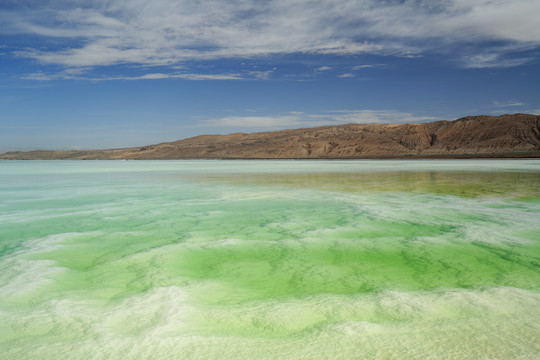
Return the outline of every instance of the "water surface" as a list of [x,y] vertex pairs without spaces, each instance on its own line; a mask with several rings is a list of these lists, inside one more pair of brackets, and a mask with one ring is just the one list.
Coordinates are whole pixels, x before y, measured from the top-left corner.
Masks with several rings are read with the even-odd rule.
[[537,359],[540,351],[540,160],[485,160],[401,161],[118,161],[0,162],[0,359],[396,359]]

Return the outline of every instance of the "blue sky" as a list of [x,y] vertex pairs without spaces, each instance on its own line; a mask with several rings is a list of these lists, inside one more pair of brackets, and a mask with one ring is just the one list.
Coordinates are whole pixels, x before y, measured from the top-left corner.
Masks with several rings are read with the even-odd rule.
[[202,134],[263,131],[348,123],[404,123],[456,118],[474,114],[540,113],[540,0],[449,0],[443,1],[403,0],[236,0],[1,0],[0,5],[0,151],[37,149],[103,148],[135,146],[175,140]]

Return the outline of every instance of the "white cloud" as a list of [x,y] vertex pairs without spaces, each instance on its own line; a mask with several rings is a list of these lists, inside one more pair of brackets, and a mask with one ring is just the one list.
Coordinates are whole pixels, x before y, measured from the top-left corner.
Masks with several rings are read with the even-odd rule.
[[22,78],[26,80],[42,81],[46,81],[62,79],[73,78],[66,75],[52,74],[45,74],[41,72],[36,72],[38,73],[33,73],[24,75]]
[[504,102],[498,101],[493,101],[493,106],[501,108],[502,107],[520,107],[525,105],[524,103],[516,101],[508,101]]
[[403,123],[414,123],[438,120],[439,118],[431,116],[420,116],[409,113],[401,112],[393,110],[335,110],[327,114],[317,115],[311,115],[311,118],[322,119],[328,119],[335,123],[360,123],[364,124],[373,123],[382,123],[386,124]]
[[[82,7],[80,1],[62,0],[51,2],[33,2],[31,6],[24,6],[24,0],[12,10],[0,10],[0,33],[5,35],[26,34],[57,38],[62,47],[45,45],[15,52],[17,56],[35,59],[44,64],[62,65],[66,67],[90,67],[123,64],[174,66],[189,60],[256,57],[274,54],[307,53],[342,55],[369,53],[403,56],[418,56],[427,51],[445,52],[466,60],[463,66],[472,67],[517,66],[530,59],[526,57],[509,59],[503,55],[540,46],[540,27],[538,23],[540,0],[457,0],[435,1],[322,0],[315,2],[308,0],[231,1],[203,0],[196,1],[186,0],[87,0]],[[511,43],[513,47],[495,45],[495,41]],[[480,44],[483,49],[479,54],[471,44]],[[461,50],[460,44],[469,44],[468,50]]]
[[243,78],[241,75],[237,74],[181,74],[177,75],[173,75],[169,77],[174,78],[179,78],[191,80],[238,80]]
[[318,71],[328,71],[333,69],[332,67],[328,66],[322,66],[315,69]]
[[338,76],[340,78],[350,78],[354,77],[354,74],[350,73],[345,73]]
[[22,78],[27,80],[44,81],[56,80],[63,79],[87,81],[101,81],[124,80],[128,81],[137,80],[175,79],[200,80],[234,80],[245,79],[239,74],[175,74],[153,73],[146,74],[139,76],[119,76],[97,77],[87,77],[68,74],[70,72],[57,74],[46,74],[39,72],[37,73],[27,74]]
[[271,74],[275,71],[276,71],[276,68],[271,69],[273,70],[263,71],[249,71],[248,74],[252,77],[256,79],[266,80],[266,79],[270,78]]
[[309,114],[302,112],[291,112],[285,115],[255,116],[231,116],[206,120],[204,125],[215,127],[230,127],[242,129],[254,128],[271,130],[304,127],[309,127],[350,123],[363,123],[361,124],[376,123],[390,124],[399,123],[413,123],[438,120],[438,118],[430,116],[418,116],[408,113],[390,110],[336,110],[321,114]]
[[397,46],[395,46],[388,43],[387,44],[364,41],[363,43],[358,43],[348,39],[346,40],[339,40],[331,41],[319,48],[313,49],[314,53],[330,55],[350,55],[364,53],[389,53],[400,54],[407,51]]
[[508,101],[492,101],[492,108],[495,109],[491,111],[492,114],[497,115],[516,113],[522,113],[540,115],[540,109],[536,108],[532,108],[539,105],[537,104],[531,105],[526,103],[515,100],[510,100]]
[[297,115],[284,115],[282,116],[235,116],[219,118],[206,121],[206,125],[214,126],[227,127],[250,128],[262,128],[273,129],[293,127],[299,126],[303,123],[301,117]]
[[360,70],[366,68],[372,68],[377,66],[381,66],[379,65],[369,64],[365,64],[363,65],[358,65],[353,67],[353,70]]
[[533,60],[532,58],[528,57],[510,58],[506,58],[503,53],[495,53],[483,53],[470,56],[466,56],[461,59],[462,66],[465,68],[504,68],[518,66]]
[[163,79],[172,79],[177,78],[177,79],[200,80],[235,80],[242,79],[242,76],[238,74],[171,74],[155,73],[151,73],[140,76],[128,77],[114,77],[99,79],[101,78],[93,78],[88,80],[140,80]]

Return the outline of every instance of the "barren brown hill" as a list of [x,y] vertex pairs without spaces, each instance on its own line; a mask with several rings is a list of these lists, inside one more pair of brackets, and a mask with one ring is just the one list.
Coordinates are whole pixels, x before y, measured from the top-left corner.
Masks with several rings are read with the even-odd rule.
[[269,159],[374,158],[457,157],[540,157],[540,115],[515,114],[498,116],[471,116],[452,121],[438,121],[429,123],[384,125],[380,124],[350,124],[268,132],[250,133],[237,133],[226,135],[205,135],[172,142],[135,148],[104,150],[72,151],[47,151],[13,152],[0,155],[0,159],[213,159]]

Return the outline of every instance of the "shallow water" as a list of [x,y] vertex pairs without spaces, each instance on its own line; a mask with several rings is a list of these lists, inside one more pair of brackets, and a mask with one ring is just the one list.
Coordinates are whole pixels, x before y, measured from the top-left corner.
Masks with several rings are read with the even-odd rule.
[[0,162],[0,359],[480,359],[537,359],[540,352],[540,160],[423,160],[419,161],[174,161]]

